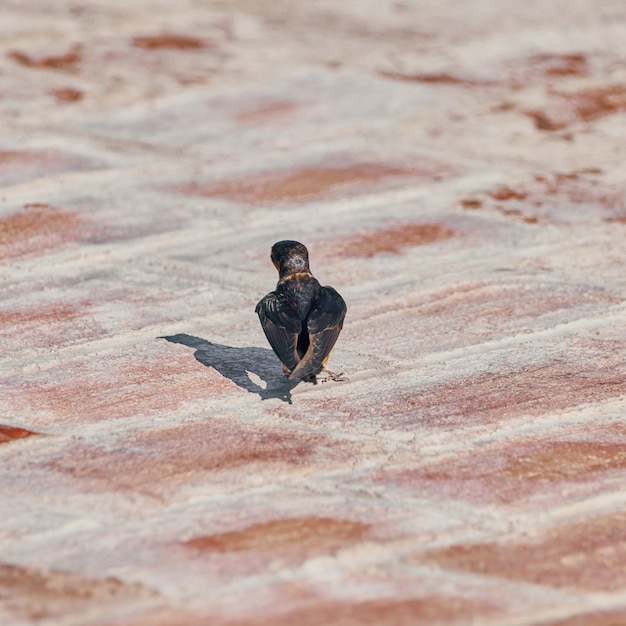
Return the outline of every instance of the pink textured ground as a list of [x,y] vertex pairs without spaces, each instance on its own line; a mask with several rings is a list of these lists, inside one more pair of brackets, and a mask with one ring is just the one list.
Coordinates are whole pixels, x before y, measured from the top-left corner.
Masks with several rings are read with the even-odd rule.
[[[0,281],[4,296],[0,305],[0,623],[105,626],[455,625],[622,626],[626,623],[626,173],[625,7],[620,0],[576,4],[558,0],[534,3],[443,0],[437,3],[273,0],[163,3],[44,0],[0,6]],[[276,284],[268,249],[285,237],[308,244],[315,275],[341,292],[350,310],[329,366],[347,381],[288,385],[254,315],[254,304]]]

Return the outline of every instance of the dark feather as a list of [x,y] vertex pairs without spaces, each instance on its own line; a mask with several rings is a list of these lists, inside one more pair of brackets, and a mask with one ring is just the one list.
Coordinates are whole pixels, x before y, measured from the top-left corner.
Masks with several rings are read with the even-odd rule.
[[256,309],[263,330],[274,352],[290,372],[296,368],[300,359],[297,350],[298,336],[302,328],[302,324],[290,306],[282,299],[278,297],[275,292],[271,292],[258,302]]
[[321,287],[319,294],[314,303],[308,318],[307,327],[310,343],[307,351],[289,377],[290,379],[304,378],[317,374],[323,367],[340,333],[347,310],[345,302],[335,289],[331,287]]

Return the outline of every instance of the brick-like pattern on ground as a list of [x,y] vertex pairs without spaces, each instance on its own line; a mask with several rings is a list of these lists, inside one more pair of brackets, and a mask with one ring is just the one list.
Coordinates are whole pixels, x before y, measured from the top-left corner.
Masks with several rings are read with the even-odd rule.
[[[575,12],[565,0],[523,3],[304,2],[284,1],[179,2],[175,10],[155,2],[46,0],[0,5],[0,198],[0,465],[0,623],[105,626],[455,625],[612,626],[626,624],[626,216],[624,51],[626,8],[617,0],[578,4]],[[314,275],[338,289],[348,303],[348,315],[328,367],[345,379],[296,384],[286,381],[254,315],[255,304],[277,281],[268,250],[279,239],[298,239],[309,247]]]

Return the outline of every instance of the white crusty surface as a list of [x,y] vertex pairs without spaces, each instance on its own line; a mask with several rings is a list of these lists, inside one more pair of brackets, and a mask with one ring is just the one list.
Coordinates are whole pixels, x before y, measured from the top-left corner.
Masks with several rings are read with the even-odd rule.
[[[623,0],[580,1],[244,0],[40,0],[31,3],[10,0],[0,3],[0,623],[69,626],[355,626],[366,625],[605,626],[626,623],[626,10]],[[316,278],[343,294],[349,314],[328,366],[346,382],[286,385],[254,312],[256,302],[277,283],[268,251],[281,238],[305,242]]]

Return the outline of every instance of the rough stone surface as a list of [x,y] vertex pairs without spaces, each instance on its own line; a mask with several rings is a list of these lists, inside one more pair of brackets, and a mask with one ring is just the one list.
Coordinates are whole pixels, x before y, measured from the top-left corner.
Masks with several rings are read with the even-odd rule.
[[[0,466],[0,623],[13,625],[96,626],[452,625],[623,626],[626,622],[626,10],[623,0],[518,2],[514,1],[268,0],[7,1],[0,5]],[[328,366],[349,380],[296,385],[285,382],[253,312],[256,303],[277,281],[268,253],[275,240],[299,239],[309,247],[315,275],[344,295],[350,311]]]

